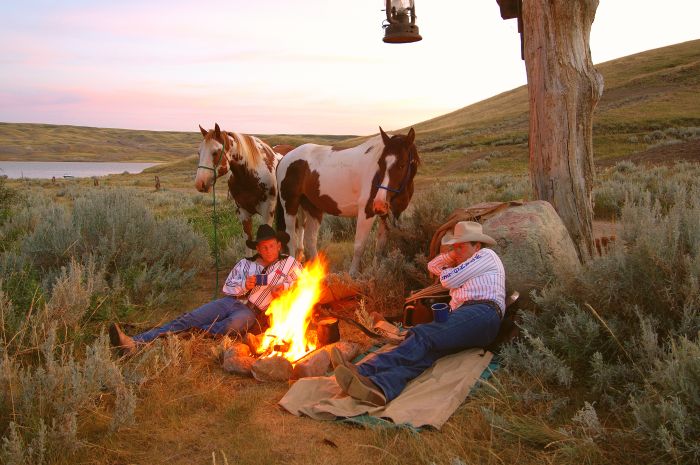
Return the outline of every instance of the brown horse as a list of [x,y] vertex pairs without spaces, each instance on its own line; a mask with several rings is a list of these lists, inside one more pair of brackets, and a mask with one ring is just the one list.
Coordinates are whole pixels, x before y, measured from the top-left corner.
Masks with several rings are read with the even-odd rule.
[[[353,148],[338,150],[333,147],[313,144],[304,144],[285,155],[278,165],[277,182],[281,205],[284,211],[284,219],[278,217],[278,230],[285,226],[290,238],[290,253],[295,254],[302,250],[307,258],[312,258],[316,255],[318,230],[324,213],[338,216],[357,217],[354,254],[350,271],[353,275],[358,272],[367,237],[376,215],[385,220],[390,211],[397,218],[407,208],[414,191],[413,181],[420,161],[414,141],[416,132],[411,128],[407,135],[388,136],[380,127],[380,134]],[[380,221],[378,243],[381,249],[386,241],[387,227],[385,221]]]

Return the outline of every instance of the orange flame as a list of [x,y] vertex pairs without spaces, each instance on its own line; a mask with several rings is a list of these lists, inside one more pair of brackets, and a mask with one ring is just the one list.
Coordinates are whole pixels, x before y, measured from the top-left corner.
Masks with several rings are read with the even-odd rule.
[[323,258],[320,256],[306,265],[291,288],[271,302],[266,312],[270,320],[270,326],[266,331],[257,352],[266,356],[282,356],[292,363],[316,348],[315,343],[307,339],[306,330],[311,320],[313,307],[319,300],[321,292],[321,284],[326,274],[326,264]]

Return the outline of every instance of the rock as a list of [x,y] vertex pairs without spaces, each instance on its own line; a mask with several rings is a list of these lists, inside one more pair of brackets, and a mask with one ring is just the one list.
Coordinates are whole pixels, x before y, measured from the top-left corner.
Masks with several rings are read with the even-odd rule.
[[243,342],[249,349],[251,354],[256,354],[257,349],[260,345],[263,335],[254,335],[247,331],[243,338]]
[[[553,277],[560,273],[573,272],[579,268],[580,264],[575,247],[562,221],[552,206],[547,201],[531,201],[519,206],[513,206],[497,212],[483,221],[483,231],[498,242],[493,248],[499,255],[504,265],[508,292],[515,290],[519,291],[522,299],[527,301],[531,290],[541,288]],[[470,207],[475,208],[479,205]]]
[[224,353],[225,358],[229,353],[234,354],[239,357],[246,357],[251,356],[251,351],[248,345],[240,342],[236,342],[227,349]]
[[352,361],[360,352],[360,345],[356,343],[345,341],[339,341],[339,342],[323,347],[324,350],[330,354],[333,347],[338,348],[346,361]]
[[222,365],[223,370],[229,373],[247,376],[251,376],[251,369],[256,360],[252,357],[248,356],[239,356],[229,350],[227,350],[224,354]]
[[326,345],[303,357],[294,366],[292,379],[298,379],[306,377],[319,376],[323,376],[331,370],[330,351],[335,347],[339,349],[345,359],[351,361],[357,356],[360,351],[360,346],[352,342],[340,341],[335,343]]
[[251,373],[256,380],[264,382],[275,381],[287,381],[291,378],[293,369],[292,364],[282,356],[274,356],[258,359],[252,364]]
[[331,364],[329,352],[321,348],[301,358],[294,366],[292,374],[292,379],[298,379],[306,377],[319,376],[325,375],[330,369]]

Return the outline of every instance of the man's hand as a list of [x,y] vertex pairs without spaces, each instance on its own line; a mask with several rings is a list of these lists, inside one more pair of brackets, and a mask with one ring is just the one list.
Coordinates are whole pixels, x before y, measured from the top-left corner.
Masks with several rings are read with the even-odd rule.
[[457,253],[456,251],[452,249],[447,253],[449,261],[454,264],[458,262],[458,258]]
[[246,279],[245,284],[245,288],[248,290],[250,290],[254,288],[255,287],[256,279],[254,275],[252,276],[248,276]]
[[284,285],[280,284],[281,285],[277,285],[272,288],[271,293],[272,297],[275,298],[279,297],[284,291]]

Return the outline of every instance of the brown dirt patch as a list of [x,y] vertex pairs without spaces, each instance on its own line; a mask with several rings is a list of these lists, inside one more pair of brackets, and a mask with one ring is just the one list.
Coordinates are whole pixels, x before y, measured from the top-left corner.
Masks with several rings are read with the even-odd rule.
[[695,162],[700,162],[700,139],[696,139],[675,144],[656,146],[646,150],[632,154],[628,156],[596,161],[596,166],[605,167],[611,166],[621,161],[630,161],[636,164],[656,165],[661,164],[668,164],[680,161]]

